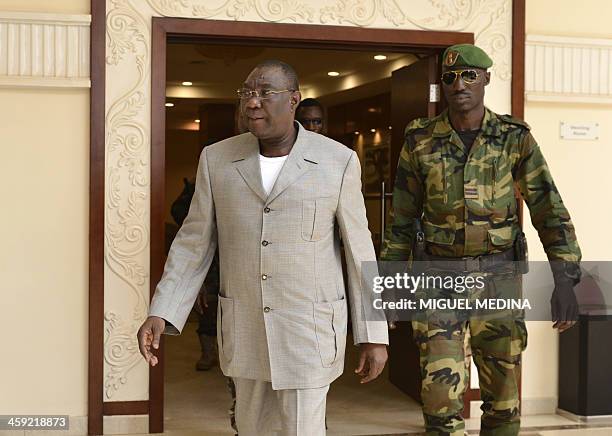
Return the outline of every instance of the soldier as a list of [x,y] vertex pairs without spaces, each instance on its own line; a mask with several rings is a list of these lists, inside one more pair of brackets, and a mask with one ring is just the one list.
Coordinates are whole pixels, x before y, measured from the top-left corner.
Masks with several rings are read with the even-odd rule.
[[[572,223],[541,152],[526,123],[508,115],[496,114],[484,106],[485,86],[489,84],[492,61],[482,49],[470,44],[450,46],[443,54],[442,86],[449,108],[436,117],[413,120],[405,129],[405,143],[400,155],[393,195],[392,223],[388,227],[381,257],[385,261],[408,261],[412,254],[416,223],[421,221],[425,239],[425,260],[455,259],[461,271],[469,271],[468,265],[493,265],[516,260],[514,243],[522,235],[518,220],[514,184],[518,185],[553,269],[555,287],[551,299],[553,326],[563,332],[576,322],[578,309],[573,287],[579,280],[579,263],[581,255]],[[492,319],[470,318],[444,322],[433,312],[412,322],[415,340],[420,349],[423,411],[427,435],[463,435],[465,426],[462,416],[463,398],[467,376],[464,360],[463,340],[469,330],[474,360],[478,369],[482,404],[481,435],[517,435],[520,427],[518,391],[520,358],[528,342],[523,313]],[[514,273],[509,280],[494,282],[494,289],[509,288],[512,294],[520,295],[520,276]]]

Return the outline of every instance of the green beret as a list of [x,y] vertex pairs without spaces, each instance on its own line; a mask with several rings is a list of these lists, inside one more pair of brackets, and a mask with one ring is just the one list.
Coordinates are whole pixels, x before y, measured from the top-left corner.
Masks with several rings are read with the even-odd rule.
[[472,44],[458,44],[449,47],[444,51],[443,58],[443,65],[446,67],[472,67],[484,69],[487,69],[491,67],[493,63],[491,59],[484,50]]

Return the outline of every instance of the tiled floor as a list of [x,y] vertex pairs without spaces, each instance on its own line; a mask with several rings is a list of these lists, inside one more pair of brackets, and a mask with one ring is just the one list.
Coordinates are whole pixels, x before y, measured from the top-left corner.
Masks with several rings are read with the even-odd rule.
[[[166,434],[186,436],[227,436],[232,435],[227,414],[230,398],[225,383],[225,379],[218,368],[207,372],[195,372],[194,366],[199,354],[199,346],[195,332],[196,324],[189,323],[180,337],[166,337],[166,373],[165,422]],[[328,398],[328,436],[417,434],[422,431],[422,419],[419,405],[390,384],[386,372],[376,381],[367,385],[359,385],[357,378],[351,373],[355,365],[356,353],[349,353],[345,374],[332,385]],[[548,436],[612,436],[612,424],[607,428],[579,428],[576,422],[556,415],[523,416],[521,434]],[[470,434],[478,434],[479,419],[469,419],[465,425]]]

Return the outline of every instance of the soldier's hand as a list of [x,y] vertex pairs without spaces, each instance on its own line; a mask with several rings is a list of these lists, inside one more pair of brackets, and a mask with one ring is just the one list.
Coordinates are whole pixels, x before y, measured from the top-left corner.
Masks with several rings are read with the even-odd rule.
[[150,316],[144,321],[137,334],[140,353],[151,366],[155,366],[158,362],[158,358],[152,353],[152,349],[158,349],[161,336],[165,327],[165,320],[162,318],[154,316]]
[[577,301],[571,281],[563,281],[559,283],[556,283],[551,299],[551,308],[553,327],[559,329],[559,332],[563,332],[575,325],[579,314],[579,310]]
[[388,357],[387,354],[387,348],[385,344],[363,343],[360,346],[360,357],[358,366],[355,370],[355,373],[362,377],[361,378],[360,383],[366,383],[371,381],[378,377],[383,370]]

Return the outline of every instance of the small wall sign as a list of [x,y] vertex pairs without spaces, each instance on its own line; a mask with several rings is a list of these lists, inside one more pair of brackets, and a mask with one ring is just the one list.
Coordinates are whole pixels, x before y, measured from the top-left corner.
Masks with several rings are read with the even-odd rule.
[[560,135],[561,139],[576,140],[599,140],[599,123],[578,123],[560,122]]

